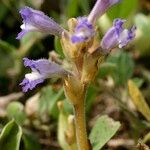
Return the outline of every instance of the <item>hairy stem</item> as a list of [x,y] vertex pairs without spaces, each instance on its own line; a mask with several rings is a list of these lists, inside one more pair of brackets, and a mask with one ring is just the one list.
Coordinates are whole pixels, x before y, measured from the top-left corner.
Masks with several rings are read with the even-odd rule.
[[85,117],[85,111],[84,100],[81,100],[79,104],[78,102],[78,104],[74,106],[75,122],[76,129],[76,133],[78,148],[78,150],[90,150],[89,144],[87,136],[86,126]]

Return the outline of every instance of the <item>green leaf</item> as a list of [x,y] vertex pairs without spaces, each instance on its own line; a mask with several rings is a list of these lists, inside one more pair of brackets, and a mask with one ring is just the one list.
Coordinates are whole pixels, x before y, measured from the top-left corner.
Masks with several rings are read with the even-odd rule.
[[33,149],[37,150],[41,150],[41,148],[37,138],[32,134],[30,133],[25,133],[23,134],[23,138],[24,146],[25,150],[33,150]]
[[119,129],[120,125],[120,123],[115,121],[107,116],[105,115],[99,118],[98,119],[95,124],[95,125],[92,130],[89,137],[92,145],[92,150],[100,150],[113,136],[117,131]]
[[43,34],[39,32],[29,32],[31,33],[27,33],[22,39],[21,37],[20,43],[21,47],[20,45],[20,54],[23,58],[26,54],[27,53],[28,53],[32,46],[39,41],[45,37],[45,34]]
[[150,25],[150,17],[143,14],[137,14],[134,19],[135,24],[137,28],[135,44],[136,49],[139,50],[140,54],[143,55],[150,55],[149,51],[150,45],[150,27],[149,29]]
[[16,48],[12,45],[2,40],[0,40],[0,49],[2,49],[7,52],[15,52],[16,50]]
[[131,79],[133,80],[132,81],[135,83],[138,88],[140,88],[144,82],[144,79],[136,77]]
[[88,15],[90,10],[89,1],[85,0],[78,0],[79,5],[80,5],[84,15]]
[[88,89],[86,97],[86,112],[90,112],[91,108],[92,105],[96,98],[97,93],[96,92],[95,88],[92,86],[91,85]]
[[58,125],[57,138],[60,145],[63,150],[68,150],[69,145],[68,144],[65,137],[66,132],[68,128],[68,118],[69,114],[64,110],[63,102],[65,101],[61,101],[62,105],[63,106],[60,106],[59,110]]
[[66,8],[66,14],[68,18],[72,17],[76,15],[78,11],[78,1],[76,0],[69,0]]
[[59,117],[58,116],[58,112],[56,104],[58,100],[60,100],[63,94],[63,89],[62,87],[59,91],[55,92],[51,86],[49,86],[45,88],[44,87],[41,93],[41,96],[39,100],[39,111],[42,116],[43,113],[47,113],[51,115],[55,118]]
[[144,98],[143,94],[142,93],[136,85],[132,80],[129,80],[128,83],[128,88],[131,99],[134,104],[139,112],[141,112],[145,118],[149,121],[150,121],[150,108],[145,99]]
[[11,120],[10,122],[6,124],[2,131],[0,135],[0,150],[19,150],[20,142],[22,134],[22,130],[20,126],[18,126],[14,120]]
[[0,11],[1,9],[0,18],[0,24],[2,22],[6,15],[8,10],[3,3],[0,3]]
[[13,67],[15,58],[14,55],[16,51],[15,47],[14,47],[8,43],[4,41],[0,40],[0,64],[4,64],[2,65],[0,65],[0,76],[6,76],[8,72],[7,72],[9,68],[12,68]]
[[111,63],[115,63],[113,64],[116,65],[117,68],[111,73],[112,76],[117,86],[120,85],[126,85],[127,82],[130,77],[132,76],[134,68],[134,62],[130,54],[126,52],[122,51],[116,51],[118,52],[111,55],[107,58],[107,62]]
[[128,18],[132,13],[133,15],[133,11],[134,13],[138,7],[137,8],[138,4],[138,0],[122,0],[122,1],[111,8],[107,13],[111,20],[113,20],[115,18]]
[[60,41],[60,40],[56,35],[54,41],[54,46],[57,53],[63,58],[64,58],[64,56],[62,48]]
[[72,105],[67,98],[65,99],[64,100],[64,110],[70,114],[74,113],[73,112],[73,106]]
[[9,103],[9,105],[7,107],[7,114],[10,119],[14,118],[17,123],[21,125],[23,124],[26,118],[25,112],[24,111],[24,107],[21,103],[17,102],[13,102]]
[[106,77],[106,76],[111,74],[116,71],[117,67],[117,65],[113,63],[107,62],[104,63],[100,65],[100,70],[98,74],[98,76],[102,78]]

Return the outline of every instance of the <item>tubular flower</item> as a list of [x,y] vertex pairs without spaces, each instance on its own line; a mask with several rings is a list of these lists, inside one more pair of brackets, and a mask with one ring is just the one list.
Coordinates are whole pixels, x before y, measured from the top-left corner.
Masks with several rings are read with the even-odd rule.
[[58,65],[48,60],[44,59],[40,59],[35,61],[34,60],[30,60],[27,58],[23,58],[25,67],[29,67],[33,70],[31,71],[33,72],[26,74],[24,79],[20,84],[22,87],[23,92],[27,92],[28,90],[32,90],[36,85],[41,83],[44,82],[45,79],[53,77],[63,77],[67,75],[67,71],[62,68]]
[[95,23],[99,17],[103,15],[110,7],[116,4],[122,0],[97,0],[96,4],[95,5],[90,13],[88,17],[88,21],[94,24],[95,24]]
[[129,30],[122,27],[123,25],[126,21],[127,20],[115,19],[113,23],[113,27],[110,28],[106,33],[103,38],[101,42],[101,47],[104,49],[109,50],[118,46],[120,48],[121,48],[127,45],[128,43],[129,42],[134,39],[135,35],[136,26],[132,26]]
[[61,36],[61,33],[65,30],[62,27],[53,20],[46,15],[42,12],[37,10],[35,10],[29,7],[25,7],[20,10],[20,13],[23,19],[23,24],[21,26],[22,31],[18,34],[17,39],[18,39],[22,38],[25,34],[31,31],[35,31],[47,33],[52,34],[57,36]]

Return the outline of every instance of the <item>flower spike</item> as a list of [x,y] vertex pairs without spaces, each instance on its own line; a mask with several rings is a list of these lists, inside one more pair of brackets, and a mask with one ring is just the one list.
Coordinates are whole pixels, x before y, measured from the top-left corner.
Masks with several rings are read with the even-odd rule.
[[61,36],[61,33],[65,30],[62,27],[53,20],[46,15],[42,12],[37,10],[35,10],[29,7],[25,7],[20,10],[20,13],[23,19],[23,24],[21,26],[22,31],[19,33],[16,39],[20,39],[27,33],[31,31],[36,31],[40,32],[47,33],[54,35]]
[[113,25],[114,26],[110,28],[106,33],[103,38],[101,42],[101,47],[104,49],[109,50],[118,46],[120,48],[121,48],[127,45],[130,41],[134,39],[135,35],[136,26],[132,26],[132,28],[128,30],[129,29],[125,29],[122,27],[123,25],[126,21],[127,20],[115,19]]
[[92,24],[96,24],[95,23],[99,17],[103,15],[110,7],[116,4],[122,0],[97,0],[96,4],[95,5],[90,13],[88,17],[88,21],[92,23]]
[[44,82],[45,79],[53,77],[63,77],[67,75],[68,73],[67,71],[62,68],[58,65],[48,60],[44,59],[40,59],[35,61],[33,60],[31,60],[27,58],[23,58],[25,67],[29,67],[33,70],[31,71],[33,72],[26,74],[24,79],[20,84],[22,87],[23,92],[27,92],[28,90],[32,90],[37,85],[43,82]]

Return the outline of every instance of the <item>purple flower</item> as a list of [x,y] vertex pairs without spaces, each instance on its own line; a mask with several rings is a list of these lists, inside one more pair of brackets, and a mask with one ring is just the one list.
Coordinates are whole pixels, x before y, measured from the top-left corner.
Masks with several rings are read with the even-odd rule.
[[78,18],[77,19],[77,25],[74,30],[74,33],[71,38],[72,43],[76,43],[83,42],[90,40],[95,34],[95,31],[93,26],[87,19],[87,17],[80,17]]
[[108,11],[108,7],[109,8],[113,5],[119,2],[121,0],[97,0],[97,1],[94,7],[88,17],[81,17],[77,18],[77,25],[74,30],[74,33],[71,38],[72,43],[76,43],[85,42],[89,41],[93,36],[94,38],[95,32],[95,31],[94,27],[95,23],[98,18],[99,17],[106,12],[107,9]]
[[128,30],[129,29],[125,29],[122,27],[123,25],[126,21],[127,20],[115,19],[113,23],[113,27],[110,28],[106,33],[103,38],[101,42],[101,46],[104,50],[105,49],[109,50],[118,46],[120,48],[121,48],[127,45],[128,43],[129,42],[134,39],[135,35],[135,33],[136,27],[134,26]]
[[32,90],[36,85],[41,83],[44,82],[45,79],[53,77],[63,77],[67,75],[68,73],[67,71],[62,68],[58,65],[48,60],[44,59],[40,59],[35,61],[34,60],[30,60],[27,58],[23,58],[25,67],[29,67],[33,70],[31,71],[33,72],[26,74],[24,79],[20,84],[22,87],[23,92],[27,92],[28,90]]
[[20,10],[20,13],[23,19],[23,24],[21,26],[22,31],[18,34],[17,39],[18,39],[22,38],[25,34],[31,31],[35,31],[47,33],[59,36],[61,36],[61,33],[65,30],[60,26],[53,20],[43,13],[43,12],[35,10],[29,7],[25,7]]
[[94,24],[95,24],[96,20],[101,16],[112,6],[117,3],[121,1],[122,0],[97,0],[96,4],[95,5],[90,13],[88,17],[88,21]]

